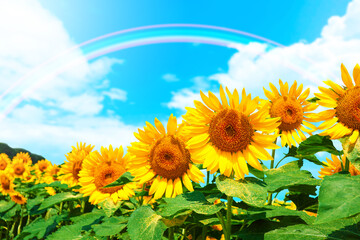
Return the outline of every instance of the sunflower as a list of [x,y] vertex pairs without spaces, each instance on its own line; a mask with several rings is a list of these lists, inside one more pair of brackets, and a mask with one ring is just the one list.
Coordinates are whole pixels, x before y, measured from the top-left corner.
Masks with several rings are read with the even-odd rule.
[[44,174],[43,179],[44,182],[49,184],[55,181],[57,181],[59,180],[57,176],[60,170],[59,166],[55,164],[48,167]]
[[13,161],[12,161],[10,170],[14,177],[16,178],[27,179],[28,175],[30,175],[30,167],[27,162],[24,162],[23,159],[19,158],[13,158]]
[[29,154],[30,153],[19,152],[21,153],[17,153],[13,158],[13,160],[15,159],[19,159],[23,161],[23,163],[28,164],[26,165],[30,165],[32,164],[32,160]]
[[[303,88],[302,83],[298,88],[296,80],[289,90],[288,82],[284,83],[279,79],[280,91],[271,83],[269,84],[271,91],[269,91],[264,88],[264,92],[266,96],[270,101],[269,110],[270,117],[280,117],[280,124],[278,127],[278,131],[280,134],[282,146],[288,145],[289,147],[297,145],[306,139],[305,132],[311,135],[312,132],[316,130],[316,126],[308,122],[313,122],[317,120],[311,119],[311,113],[306,113],[316,109],[318,105],[304,100],[309,96],[310,90],[309,88],[302,92]],[[305,128],[306,125],[309,129]]]
[[1,194],[6,195],[14,191],[13,177],[12,176],[8,171],[1,171],[0,174],[0,193],[3,193]]
[[11,200],[20,205],[22,205],[26,203],[27,202],[27,198],[26,198],[21,194],[18,192],[14,191],[14,192],[10,194]]
[[6,170],[7,167],[10,166],[11,161],[7,154],[3,153],[1,153],[0,156],[0,171],[2,171]]
[[129,166],[129,170],[135,178],[134,180],[139,182],[139,184],[147,183],[153,181],[149,190],[149,195],[154,195],[154,199],[161,198],[165,193],[165,197],[175,197],[183,192],[182,184],[190,191],[194,190],[191,181],[198,182],[203,182],[204,175],[192,162],[192,158],[189,151],[185,146],[186,140],[183,134],[183,124],[178,126],[176,117],[171,114],[167,124],[167,133],[161,122],[155,117],[155,127],[147,121],[144,130],[139,129],[139,133],[134,133],[135,137],[141,142],[132,142],[130,147],[127,148],[132,157]]
[[131,182],[124,185],[106,188],[103,187],[115,181],[126,172],[126,165],[128,161],[128,155],[123,156],[124,152],[122,147],[116,148],[115,149],[110,145],[109,149],[101,147],[101,154],[97,151],[92,152],[84,161],[82,165],[82,168],[79,174],[79,182],[81,186],[79,191],[85,195],[83,196],[90,196],[89,201],[93,204],[99,203],[108,198],[112,199],[115,205],[120,200],[128,200],[130,196],[135,195],[133,190],[136,186],[136,183]]
[[357,63],[353,71],[354,84],[347,70],[343,64],[341,64],[341,74],[342,80],[345,86],[341,86],[329,80],[323,82],[332,88],[319,87],[320,93],[315,93],[315,96],[319,98],[317,102],[321,105],[330,109],[318,113],[317,121],[325,121],[318,128],[324,131],[318,135],[329,135],[331,139],[337,139],[349,135],[351,144],[355,142],[359,135],[360,127],[360,67]]
[[87,157],[94,147],[94,146],[89,145],[87,147],[85,143],[79,143],[81,144],[77,143],[77,147],[72,146],[72,151],[66,155],[65,155],[67,159],[68,162],[66,162],[62,165],[58,175],[58,179],[63,183],[68,184],[70,188],[71,187],[78,185],[79,175],[79,173],[82,167],[83,160]]
[[56,194],[56,192],[54,188],[52,187],[44,187],[44,188],[49,195],[52,196]]
[[34,168],[35,172],[39,179],[42,178],[45,173],[52,165],[53,164],[49,161],[45,159],[41,160],[39,160],[34,166]]
[[275,149],[280,148],[274,142],[278,135],[269,133],[275,132],[280,123],[278,118],[268,118],[268,112],[266,107],[262,107],[257,111],[259,99],[258,97],[251,99],[251,94],[247,95],[243,88],[241,101],[236,88],[232,94],[226,87],[226,91],[229,98],[229,103],[222,86],[220,86],[220,96],[222,103],[219,100],[213,93],[209,91],[209,98],[200,91],[201,97],[203,101],[206,105],[199,101],[194,101],[195,108],[186,107],[187,113],[182,117],[189,125],[184,127],[186,131],[186,136],[191,139],[186,144],[192,155],[194,162],[201,163],[212,174],[218,170],[225,176],[231,176],[234,170],[236,178],[244,178],[244,175],[249,173],[247,163],[257,169],[262,170],[262,166],[257,159],[269,160],[273,159],[265,149]]
[[[346,159],[345,155],[344,154],[341,158],[341,162],[340,160],[337,156],[333,155],[331,155],[332,160],[326,158],[327,162],[323,161],[323,162],[326,166],[320,169],[319,174],[321,175],[318,177],[322,178],[326,175],[332,175],[334,174],[342,171],[343,167],[345,167]],[[360,171],[358,170],[349,162],[349,171],[352,176],[360,175]]]

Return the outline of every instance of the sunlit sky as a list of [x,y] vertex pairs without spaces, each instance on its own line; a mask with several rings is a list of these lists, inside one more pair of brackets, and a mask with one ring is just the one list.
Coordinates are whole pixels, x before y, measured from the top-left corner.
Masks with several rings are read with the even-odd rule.
[[[111,144],[115,146],[123,145],[125,149],[134,139],[133,132],[144,126],[146,120],[153,123],[155,116],[165,123],[172,112],[179,118],[185,113],[184,107],[191,105],[194,98],[199,98],[199,90],[218,93],[220,84],[227,86],[232,89],[245,87],[254,96],[264,97],[262,86],[268,87],[269,81],[278,84],[278,78],[292,83],[295,79],[313,91],[327,79],[340,81],[340,64],[344,63],[351,70],[359,60],[360,44],[360,1],[319,0],[315,1],[205,1],[95,1],[83,0],[45,1],[27,0],[22,1],[2,0],[0,4],[0,90],[1,94],[0,109],[2,116],[0,127],[0,139],[12,147],[20,147],[42,155],[54,163],[60,164],[65,160],[64,155],[79,141],[95,145],[96,149]],[[195,42],[153,44],[124,49],[89,59],[81,48],[74,53],[74,58],[80,59],[80,63],[39,83],[39,76],[49,74],[50,68],[44,62],[85,41],[117,31],[152,25],[173,23],[199,24],[230,28],[259,36],[281,44],[286,47],[269,47],[269,43],[249,37],[237,45],[219,46]],[[13,87],[18,80],[25,79],[21,84]],[[15,100],[21,99],[20,103],[11,107]],[[40,75],[33,75],[35,67]]]

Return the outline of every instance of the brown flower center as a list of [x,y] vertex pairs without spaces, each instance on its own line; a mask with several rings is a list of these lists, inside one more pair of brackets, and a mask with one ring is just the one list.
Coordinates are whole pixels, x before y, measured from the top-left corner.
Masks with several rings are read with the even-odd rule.
[[254,131],[247,117],[238,111],[233,109],[224,109],[219,112],[216,115],[211,121],[209,131],[211,143],[218,148],[223,151],[230,152],[235,152],[243,150],[250,144]]
[[150,164],[155,173],[165,178],[170,179],[175,179],[182,176],[189,168],[190,160],[190,155],[189,151],[185,147],[184,142],[180,139],[174,136],[170,135],[158,140],[152,148],[150,152]]
[[47,168],[48,165],[44,163],[45,164],[41,164],[39,167],[39,170],[42,172],[44,172]]
[[336,115],[340,122],[346,126],[350,128],[360,130],[360,87],[355,87],[346,91],[345,94],[338,99],[338,104],[336,108]]
[[83,160],[79,161],[74,162],[73,168],[72,170],[72,174],[74,179],[77,180],[79,179],[79,173],[82,168],[82,164]]
[[95,174],[94,178],[95,178],[94,182],[96,187],[100,192],[105,193],[109,193],[111,194],[116,192],[121,189],[122,189],[123,186],[118,186],[114,187],[104,188],[103,187],[117,180],[122,174],[126,172],[125,168],[121,165],[122,164],[111,162],[113,163],[106,163],[103,165],[99,166],[99,168],[95,170]]
[[5,170],[7,166],[7,162],[6,161],[2,159],[1,161],[0,159],[0,170]]
[[25,169],[22,163],[20,164],[16,164],[14,167],[14,171],[15,175],[16,175],[20,176],[24,173]]
[[281,123],[278,128],[281,130],[286,131],[290,131],[298,128],[301,124],[303,120],[303,112],[302,105],[293,97],[286,96],[282,96],[274,101],[271,106],[270,113],[271,117],[281,117]]

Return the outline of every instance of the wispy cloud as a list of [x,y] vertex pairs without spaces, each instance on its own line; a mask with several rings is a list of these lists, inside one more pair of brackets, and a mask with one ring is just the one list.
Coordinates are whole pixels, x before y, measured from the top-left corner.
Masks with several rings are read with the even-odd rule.
[[110,98],[110,99],[115,100],[126,101],[127,99],[127,92],[121,89],[115,88],[111,88],[110,91],[106,91],[102,93]]
[[162,79],[168,82],[176,82],[180,80],[175,74],[167,73],[168,74],[164,74],[162,77]]

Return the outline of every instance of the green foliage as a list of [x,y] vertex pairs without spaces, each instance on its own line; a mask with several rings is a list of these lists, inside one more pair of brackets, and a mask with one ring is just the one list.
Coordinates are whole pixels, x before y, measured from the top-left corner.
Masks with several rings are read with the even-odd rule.
[[319,204],[318,217],[316,221],[317,223],[321,223],[348,217],[352,216],[356,214],[360,213],[360,176],[352,176],[345,174],[335,174],[331,176],[325,176],[320,188],[319,197]]
[[128,224],[128,228],[129,234],[132,240],[156,240],[161,239],[162,236],[167,227],[163,221],[161,216],[159,215],[148,206],[142,206],[133,212],[129,220]]
[[122,217],[115,217],[107,218],[100,224],[96,224],[92,225],[92,228],[97,236],[110,236],[118,234],[124,229],[127,225],[128,218],[124,217],[120,216]]
[[82,198],[82,194],[76,194],[69,192],[61,192],[63,193],[59,193],[53,196],[51,196],[44,200],[41,204],[39,208],[39,210],[41,210],[47,208],[65,201],[74,200]]
[[134,177],[132,176],[130,172],[126,172],[120,176],[117,180],[110,184],[103,187],[106,188],[120,186],[121,186],[128,183],[133,181]]
[[264,206],[267,198],[267,193],[266,184],[262,181],[255,178],[250,177],[246,177],[245,179],[237,181],[226,177],[221,175],[216,179],[216,183],[219,190],[224,193],[228,196],[237,197],[246,203],[253,206]]

